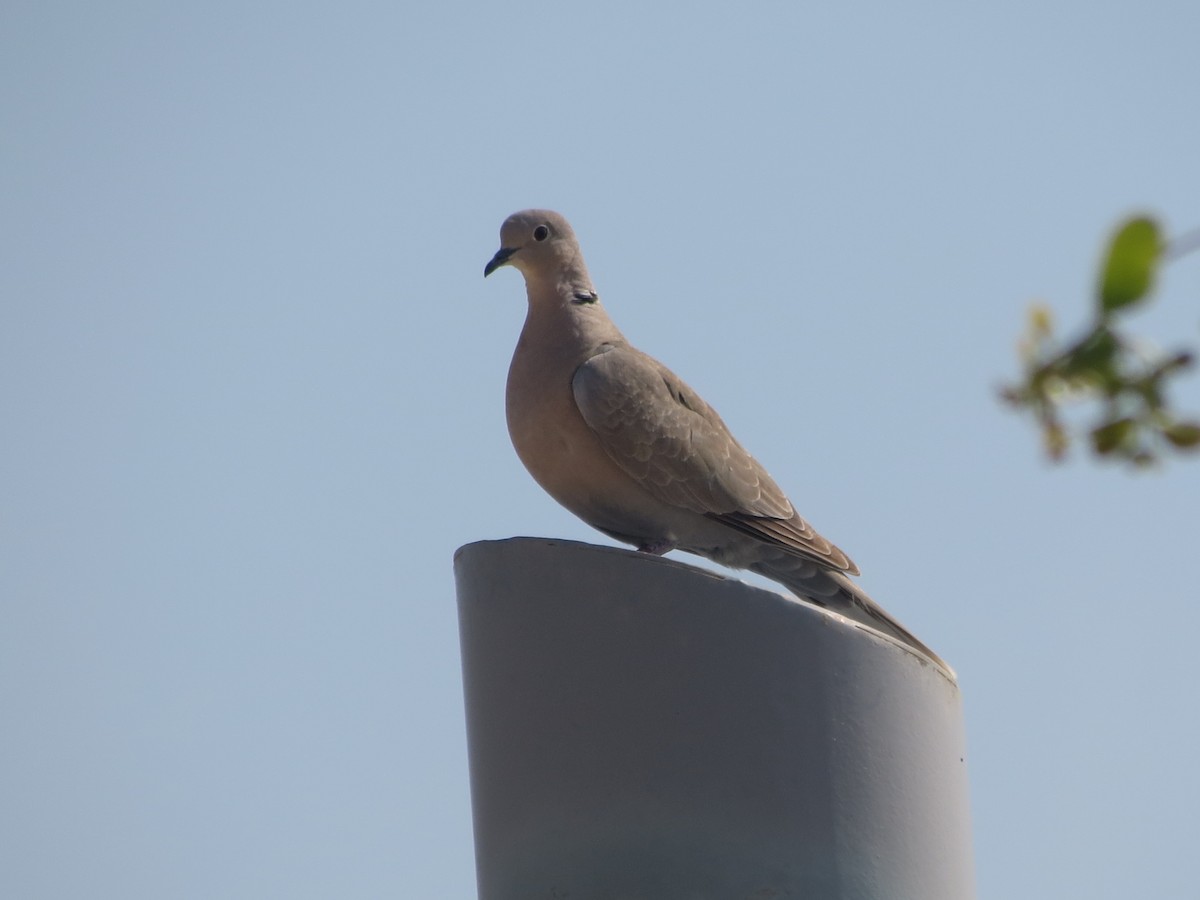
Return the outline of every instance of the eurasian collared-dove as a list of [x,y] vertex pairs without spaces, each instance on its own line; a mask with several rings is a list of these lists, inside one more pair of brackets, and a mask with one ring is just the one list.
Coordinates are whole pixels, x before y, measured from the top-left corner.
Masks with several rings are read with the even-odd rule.
[[945,666],[942,660],[846,577],[860,572],[851,559],[803,520],[763,467],[735,440],[715,410],[661,363],[631,346],[606,313],[591,280],[571,225],[556,212],[534,209],[513,214],[501,225],[501,247],[484,269],[485,276],[508,264],[523,274],[528,294],[528,313],[509,370],[506,398],[508,428],[517,454],[537,482],[563,506],[603,533],[655,555],[679,548],[730,567],[753,570],[784,585],[800,597],[896,637]]

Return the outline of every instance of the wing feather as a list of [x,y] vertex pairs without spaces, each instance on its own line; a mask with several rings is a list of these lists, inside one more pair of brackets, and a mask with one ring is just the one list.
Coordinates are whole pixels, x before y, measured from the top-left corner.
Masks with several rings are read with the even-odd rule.
[[629,346],[609,345],[578,367],[571,382],[575,401],[586,423],[596,433],[609,457],[638,483],[663,502],[705,515],[734,529],[830,568],[857,574],[857,567],[837,548],[819,535],[796,513],[789,500],[763,467],[736,441],[719,415],[690,387],[659,362]]

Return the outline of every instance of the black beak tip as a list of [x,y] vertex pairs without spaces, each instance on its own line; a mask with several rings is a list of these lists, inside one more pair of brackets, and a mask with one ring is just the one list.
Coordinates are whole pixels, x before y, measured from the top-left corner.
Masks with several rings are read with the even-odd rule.
[[516,251],[517,248],[507,248],[501,247],[494,256],[486,265],[484,269],[484,277],[486,277],[507,262]]

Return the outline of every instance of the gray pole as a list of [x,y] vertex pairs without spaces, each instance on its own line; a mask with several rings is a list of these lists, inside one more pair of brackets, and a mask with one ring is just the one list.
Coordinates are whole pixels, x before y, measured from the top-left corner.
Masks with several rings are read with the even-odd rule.
[[524,538],[466,545],[455,556],[480,900],[966,900],[974,896],[963,726],[959,692],[952,676],[895,641],[802,602],[671,560],[579,543]]

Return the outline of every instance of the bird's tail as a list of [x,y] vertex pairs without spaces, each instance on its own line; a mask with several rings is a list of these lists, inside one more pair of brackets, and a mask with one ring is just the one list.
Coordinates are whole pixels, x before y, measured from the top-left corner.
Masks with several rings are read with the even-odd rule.
[[953,669],[933,651],[879,605],[845,574],[818,566],[810,561],[792,556],[786,556],[752,564],[750,569],[783,585],[803,599],[896,638],[932,660],[953,677]]

